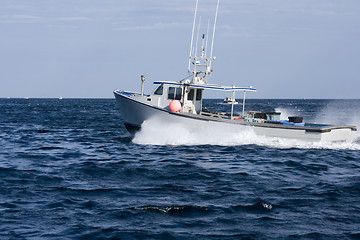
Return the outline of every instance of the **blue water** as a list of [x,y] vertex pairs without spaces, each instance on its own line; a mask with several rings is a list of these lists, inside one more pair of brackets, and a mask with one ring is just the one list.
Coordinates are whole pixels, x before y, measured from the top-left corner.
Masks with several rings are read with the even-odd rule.
[[[257,137],[249,133],[242,135],[226,135],[221,131],[202,129],[193,136],[182,129],[171,128],[163,130],[146,125],[142,132],[133,137],[126,132],[113,99],[0,99],[0,239],[327,239],[360,239],[360,142],[345,144],[305,143]],[[359,125],[360,109],[360,100],[248,100],[247,109],[270,111],[281,110],[284,115],[302,115],[306,121]],[[227,110],[228,106],[218,105],[219,100],[207,100],[204,104],[210,108]],[[235,110],[241,112],[241,104]]]

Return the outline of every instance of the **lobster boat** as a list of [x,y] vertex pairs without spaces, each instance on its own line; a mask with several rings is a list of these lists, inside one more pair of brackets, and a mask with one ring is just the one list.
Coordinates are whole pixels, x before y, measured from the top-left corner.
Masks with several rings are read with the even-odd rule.
[[[115,90],[114,94],[125,126],[129,132],[133,133],[141,129],[142,124],[149,119],[159,119],[166,123],[177,123],[186,125],[199,123],[214,126],[220,126],[225,125],[234,132],[251,130],[257,135],[277,138],[298,139],[304,141],[349,142],[354,141],[354,135],[357,130],[356,126],[346,125],[332,125],[326,124],[304,123],[302,116],[292,116],[285,120],[280,119],[281,112],[245,111],[245,99],[246,93],[257,91],[252,86],[248,87],[226,86],[208,83],[209,76],[214,72],[210,64],[216,59],[213,55],[213,46],[216,22],[219,5],[219,0],[218,0],[215,17],[210,51],[209,55],[207,49],[208,44],[204,33],[200,41],[201,47],[198,55],[194,50],[194,34],[198,5],[198,0],[196,3],[194,21],[191,40],[188,71],[189,75],[184,79],[176,81],[154,81],[156,86],[152,93],[148,94],[144,94],[144,86],[145,76],[141,76],[141,92],[134,92]],[[231,108],[230,113],[208,110],[203,104],[203,96],[204,91],[223,91],[232,94],[228,102]],[[234,114],[235,94],[239,92],[243,93],[242,110],[241,114]]]

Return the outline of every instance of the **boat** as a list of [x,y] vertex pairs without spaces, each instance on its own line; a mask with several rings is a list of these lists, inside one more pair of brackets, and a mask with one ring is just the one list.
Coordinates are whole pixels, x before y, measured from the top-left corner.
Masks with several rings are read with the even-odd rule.
[[231,97],[227,97],[225,98],[224,99],[222,103],[225,104],[238,104],[238,102],[236,101],[237,100]]
[[[217,4],[212,35],[210,54],[208,54],[208,36],[205,43],[205,34],[203,34],[200,41],[201,47],[198,55],[194,49],[194,34],[198,5],[198,0],[196,2],[190,49],[188,71],[189,75],[183,79],[176,81],[155,81],[156,89],[150,94],[144,94],[144,88],[145,76],[141,74],[141,92],[136,92],[117,90],[113,92],[125,126],[130,133],[135,133],[140,130],[143,123],[151,119],[162,121],[162,123],[177,123],[185,125],[208,124],[212,126],[225,126],[230,127],[232,132],[252,130],[256,135],[278,138],[295,139],[303,141],[348,142],[353,142],[356,130],[356,126],[346,125],[332,125],[326,124],[304,123],[302,116],[292,116],[285,120],[280,119],[281,113],[277,112],[245,111],[245,97],[247,92],[253,92],[257,91],[252,86],[248,87],[226,86],[208,83],[209,76],[213,73],[212,62],[216,59],[213,55],[213,47],[218,9],[219,9],[219,0]],[[207,109],[203,104],[203,92],[208,90],[229,92],[232,93],[231,99],[235,99],[235,93],[239,92],[243,93],[242,114],[234,114],[234,101],[231,102],[231,109],[230,113],[214,111]]]

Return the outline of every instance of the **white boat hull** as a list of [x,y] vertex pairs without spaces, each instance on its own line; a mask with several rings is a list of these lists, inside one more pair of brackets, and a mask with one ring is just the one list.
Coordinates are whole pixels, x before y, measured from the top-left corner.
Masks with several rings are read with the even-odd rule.
[[139,101],[130,95],[126,93],[116,90],[114,93],[116,100],[126,128],[131,132],[140,129],[142,124],[144,121],[155,117],[160,119],[164,122],[185,124],[193,124],[197,122],[204,124],[211,122],[216,122],[232,128],[232,131],[242,131],[245,129],[252,129],[256,135],[271,137],[294,139],[298,139],[302,141],[315,141],[338,142],[352,142],[354,139],[354,133],[357,129],[353,126],[299,126],[287,126],[275,124],[261,123],[252,123],[240,121],[213,117],[187,113],[177,113],[146,103],[146,97],[144,101]]

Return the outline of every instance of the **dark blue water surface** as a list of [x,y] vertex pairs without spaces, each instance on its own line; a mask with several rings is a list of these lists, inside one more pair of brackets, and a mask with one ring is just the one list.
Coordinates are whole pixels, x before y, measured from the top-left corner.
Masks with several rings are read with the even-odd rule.
[[[155,139],[153,144],[141,144],[141,136],[131,137],[124,128],[113,99],[0,99],[0,239],[289,239],[360,239],[360,145],[358,140],[350,144],[335,145],[329,144],[303,144],[284,142],[277,139],[254,140],[246,143],[230,141],[221,141],[222,136],[215,136],[219,142],[191,144],[187,142],[172,144],[156,135],[146,137]],[[330,123],[358,123],[360,100],[248,100],[247,109],[270,111],[281,110],[289,115],[297,114],[312,122],[326,120]],[[210,108],[228,108],[213,100],[208,100],[204,103]],[[241,111],[240,104],[235,111]]]

